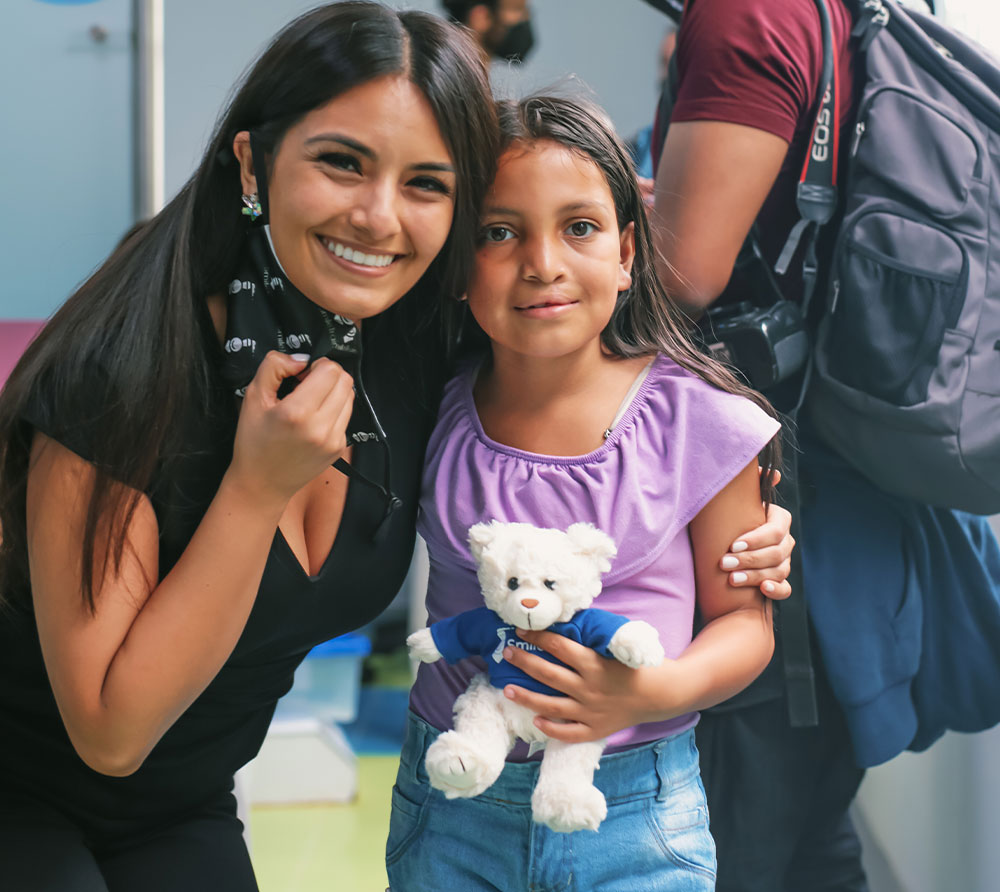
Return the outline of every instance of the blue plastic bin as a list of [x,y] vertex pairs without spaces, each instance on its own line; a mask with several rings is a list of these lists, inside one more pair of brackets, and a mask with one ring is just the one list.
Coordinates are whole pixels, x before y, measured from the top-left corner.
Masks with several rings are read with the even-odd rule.
[[296,671],[292,689],[279,704],[279,713],[285,717],[310,715],[327,722],[349,723],[357,717],[362,661],[371,651],[370,641],[364,635],[349,633],[320,644],[313,648]]

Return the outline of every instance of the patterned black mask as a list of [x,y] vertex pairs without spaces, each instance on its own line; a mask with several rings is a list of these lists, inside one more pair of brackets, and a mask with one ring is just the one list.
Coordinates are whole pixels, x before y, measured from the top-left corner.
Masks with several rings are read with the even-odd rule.
[[[329,312],[311,301],[289,281],[275,255],[267,226],[257,224],[250,229],[237,268],[237,277],[229,284],[222,376],[237,396],[242,397],[265,354],[273,349],[288,354],[307,354],[313,359],[324,356],[340,364],[354,379],[355,389],[354,409],[347,429],[348,440],[354,444],[378,443],[384,452],[384,476],[381,484],[372,481],[340,458],[333,466],[351,477],[378,490],[386,502],[385,520],[401,502],[390,491],[390,454],[386,436],[365,390],[362,375],[362,338],[359,329],[351,320]],[[294,389],[298,380],[290,377],[279,390],[278,397],[284,397]]]

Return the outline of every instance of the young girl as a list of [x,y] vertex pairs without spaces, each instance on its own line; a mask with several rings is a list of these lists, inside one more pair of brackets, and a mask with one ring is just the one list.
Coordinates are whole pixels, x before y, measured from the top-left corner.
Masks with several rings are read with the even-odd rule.
[[[559,834],[531,821],[530,798],[538,767],[519,743],[497,783],[475,799],[451,798],[429,787],[422,763],[427,746],[451,724],[452,704],[481,666],[476,660],[422,665],[411,696],[412,716],[394,795],[386,865],[393,890],[713,890],[715,861],[693,732],[698,710],[720,702],[744,687],[767,665],[773,646],[769,608],[758,590],[730,588],[717,560],[740,530],[760,522],[776,458],[778,425],[765,401],[691,346],[654,275],[645,213],[629,159],[603,112],[563,98],[537,97],[500,106],[504,153],[484,208],[475,268],[467,293],[470,311],[489,341],[488,354],[449,383],[428,449],[419,528],[429,547],[431,567],[427,601],[430,622],[481,605],[481,595],[465,535],[481,520],[519,521],[561,528],[587,520],[612,536],[619,549],[595,606],[653,624],[668,654],[657,668],[632,670],[552,633],[519,633],[567,664],[552,664],[519,648],[506,648],[503,657],[567,696],[551,697],[508,685],[506,695],[540,713],[536,724],[554,738],[571,742],[609,738],[594,781],[606,796],[609,814],[596,833]],[[697,607],[701,631],[691,640]]]

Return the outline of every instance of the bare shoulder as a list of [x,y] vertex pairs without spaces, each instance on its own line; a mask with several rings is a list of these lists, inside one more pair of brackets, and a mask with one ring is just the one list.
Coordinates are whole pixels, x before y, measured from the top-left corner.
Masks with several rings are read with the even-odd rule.
[[[83,541],[88,508],[97,480],[97,473],[93,465],[60,443],[38,431],[33,440],[27,482],[26,505],[27,546],[36,610],[52,597],[62,602],[70,591],[74,600],[78,600],[81,590],[81,569],[79,557]],[[142,571],[138,575],[126,573],[125,577],[106,579],[104,587],[110,590],[120,587],[128,590],[128,600],[134,605],[136,595],[145,601],[150,575],[155,584],[155,572],[158,562],[158,526],[152,505],[147,496],[118,483],[110,483],[118,490],[114,495],[124,497],[124,505],[134,504],[127,530],[126,565]],[[105,523],[98,526],[95,562],[102,558],[111,538],[111,524]]]

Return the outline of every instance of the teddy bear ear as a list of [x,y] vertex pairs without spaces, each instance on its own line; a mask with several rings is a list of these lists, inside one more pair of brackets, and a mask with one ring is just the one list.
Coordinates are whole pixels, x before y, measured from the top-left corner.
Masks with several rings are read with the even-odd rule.
[[577,523],[570,526],[566,531],[568,536],[579,554],[597,559],[600,570],[604,572],[610,569],[609,559],[617,554],[617,549],[613,540],[607,534],[588,523]]
[[476,561],[480,563],[484,550],[495,540],[497,533],[497,526],[495,521],[491,521],[487,523],[478,523],[471,527],[469,531],[468,538],[471,554]]

